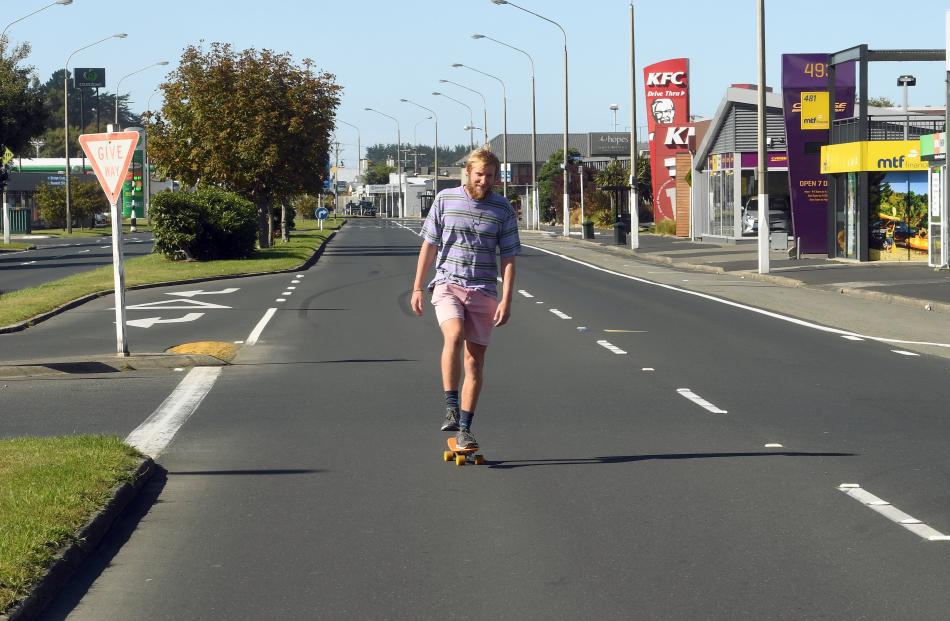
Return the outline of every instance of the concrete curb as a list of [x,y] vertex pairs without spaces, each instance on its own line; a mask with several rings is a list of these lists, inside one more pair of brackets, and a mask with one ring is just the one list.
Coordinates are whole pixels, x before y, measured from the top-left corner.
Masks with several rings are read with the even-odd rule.
[[804,288],[822,291],[832,291],[846,296],[905,306],[928,312],[939,312],[943,314],[950,314],[950,304],[946,303],[875,291],[854,287],[843,287],[811,285],[792,278],[741,270],[729,271],[719,266],[678,261],[665,256],[639,252],[628,248],[590,241],[611,254],[631,257],[651,263],[694,272],[739,275],[749,279],[792,288]]
[[74,540],[58,553],[54,561],[25,599],[17,603],[4,614],[0,614],[0,621],[25,621],[37,618],[40,614],[72,577],[80,565],[97,548],[115,521],[129,504],[144,487],[155,471],[155,466],[152,458],[144,457],[140,463],[131,481],[117,485],[111,492],[111,497],[106,506],[93,516],[80,531]]
[[11,379],[50,375],[103,374],[137,370],[181,368],[199,366],[227,366],[228,362],[209,355],[201,354],[181,354],[147,353],[131,355],[127,357],[109,356],[86,356],[51,360],[41,363],[33,361],[13,361],[0,364],[0,379]]
[[[259,272],[228,275],[152,283],[127,287],[126,290],[139,290],[179,284],[189,284],[271,274],[289,273],[308,269],[315,263],[323,253],[326,246],[335,236],[338,231],[334,231],[322,242],[320,246],[309,259],[300,265],[293,268],[268,272]],[[16,332],[24,330],[64,312],[101,297],[114,294],[113,290],[92,293],[69,302],[57,308],[10,326],[0,326],[0,334]],[[344,220],[341,228],[349,221]]]

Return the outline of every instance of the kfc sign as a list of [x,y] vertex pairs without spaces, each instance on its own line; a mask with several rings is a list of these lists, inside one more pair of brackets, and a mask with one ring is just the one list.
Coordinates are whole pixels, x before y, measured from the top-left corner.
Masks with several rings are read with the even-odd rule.
[[646,83],[647,86],[664,86],[668,84],[673,84],[677,86],[685,86],[686,71],[679,71],[677,72],[652,72],[647,74]]
[[668,185],[674,183],[669,171],[659,164],[679,153],[687,150],[690,136],[694,135],[695,129],[689,125],[688,58],[679,58],[659,62],[644,68],[644,80],[652,170],[654,217],[657,222],[674,218],[675,208],[671,199]]

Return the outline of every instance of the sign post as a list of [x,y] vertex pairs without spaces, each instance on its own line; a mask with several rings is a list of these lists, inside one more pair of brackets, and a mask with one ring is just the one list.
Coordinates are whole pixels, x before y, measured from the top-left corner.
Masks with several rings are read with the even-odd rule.
[[124,260],[122,245],[122,215],[119,204],[121,191],[139,136],[137,132],[124,132],[80,135],[79,139],[80,145],[92,164],[97,177],[111,205],[112,235],[115,299],[117,346],[117,354],[124,357],[129,355],[126,331]]
[[329,210],[325,207],[320,207],[315,211],[315,215],[319,222],[320,226],[320,230],[323,230],[323,222],[327,219],[329,215]]

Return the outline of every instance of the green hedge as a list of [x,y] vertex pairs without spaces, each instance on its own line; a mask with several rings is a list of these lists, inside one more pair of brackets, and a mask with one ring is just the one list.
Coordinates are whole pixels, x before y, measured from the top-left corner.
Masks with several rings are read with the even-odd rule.
[[254,205],[236,194],[215,187],[204,187],[192,193],[180,192],[163,192],[152,199],[151,212],[154,247],[156,251],[170,258],[202,261],[222,259],[247,258],[254,252],[257,234],[257,217]]

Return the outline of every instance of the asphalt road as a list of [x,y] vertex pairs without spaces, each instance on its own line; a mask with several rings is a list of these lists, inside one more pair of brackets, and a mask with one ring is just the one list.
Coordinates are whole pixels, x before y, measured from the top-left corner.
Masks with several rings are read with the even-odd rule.
[[[11,253],[0,253],[0,291],[6,292],[36,286],[77,273],[112,264],[112,236],[103,237],[79,237],[67,240],[62,238],[34,239],[28,240],[38,247],[34,250]],[[146,231],[123,235],[123,248],[126,258],[150,254],[152,250],[152,235]]]
[[[390,222],[349,224],[280,304],[287,274],[216,283],[214,288],[241,287],[237,292],[191,297],[225,305],[192,322],[153,325],[137,337],[149,347],[200,337],[241,340],[270,306],[279,308],[255,345],[246,345],[157,461],[163,468],[45,619],[425,619],[429,618],[514,619],[945,619],[950,597],[944,586],[950,541],[929,541],[915,532],[950,534],[950,496],[943,491],[947,475],[947,358],[901,355],[886,343],[842,338],[813,324],[797,324],[674,289],[624,279],[528,248],[520,260],[512,323],[495,332],[474,429],[489,464],[459,468],[442,461],[440,339],[430,306],[421,320],[407,310],[419,238]],[[115,379],[4,380],[0,435],[102,431],[126,434],[157,407],[182,374],[159,370]],[[74,319],[55,318],[21,334],[43,341]],[[141,300],[182,298],[154,289]],[[107,307],[82,310],[106,324]],[[898,522],[911,516],[933,530]]]

